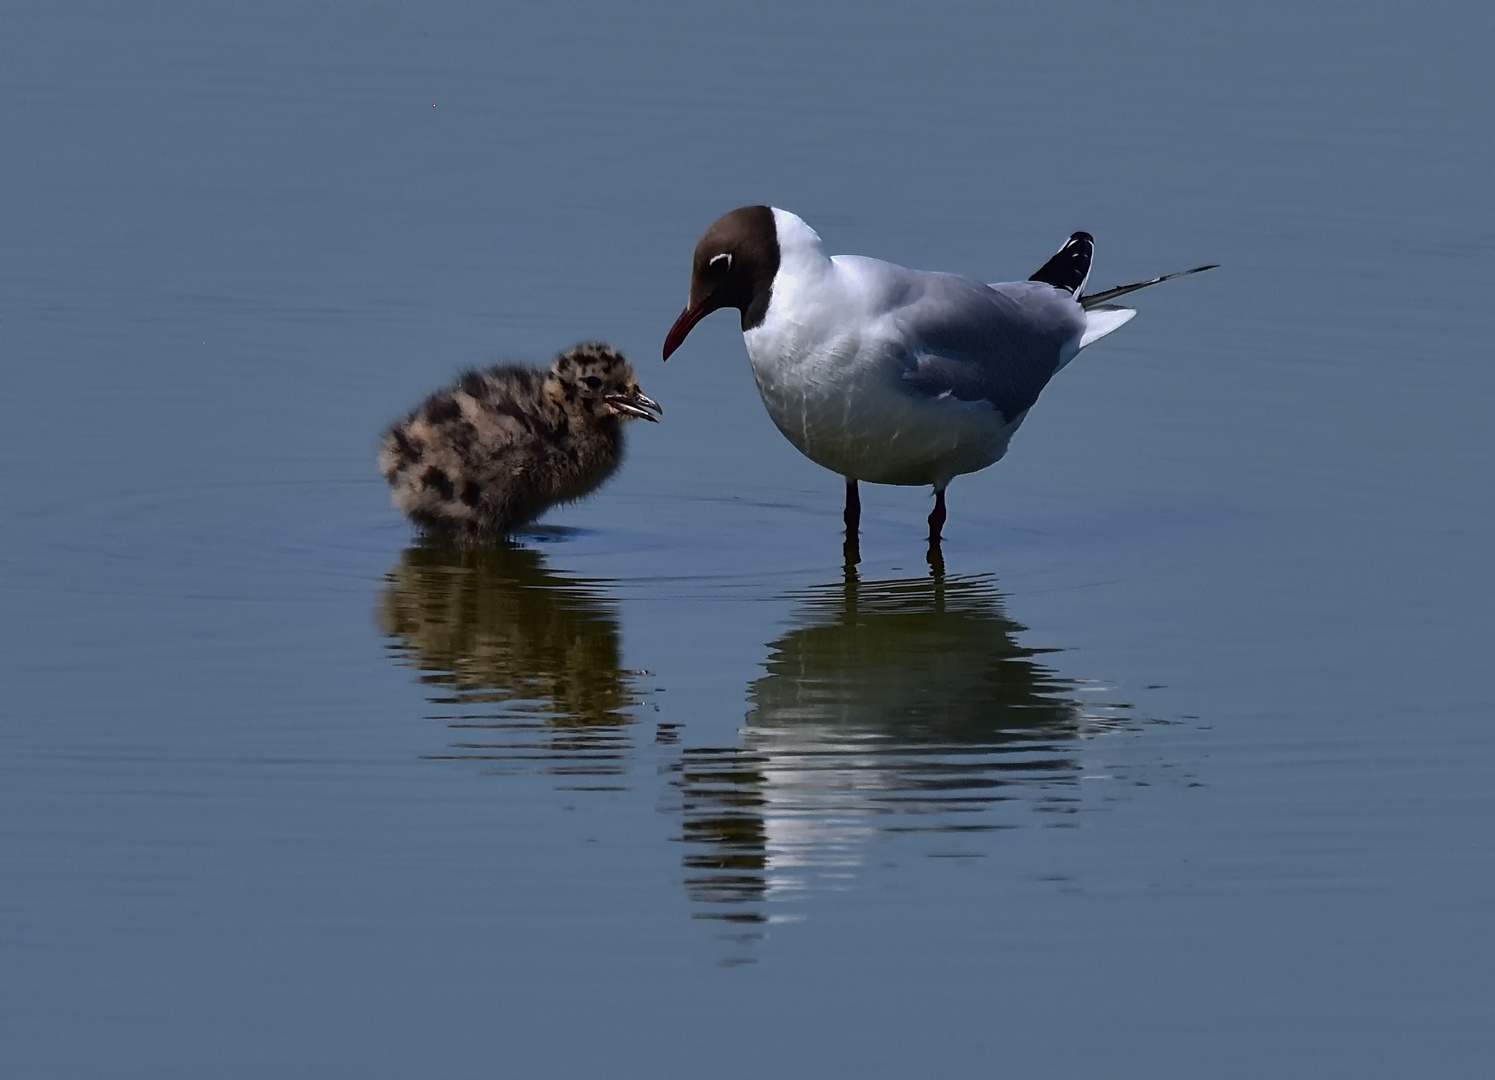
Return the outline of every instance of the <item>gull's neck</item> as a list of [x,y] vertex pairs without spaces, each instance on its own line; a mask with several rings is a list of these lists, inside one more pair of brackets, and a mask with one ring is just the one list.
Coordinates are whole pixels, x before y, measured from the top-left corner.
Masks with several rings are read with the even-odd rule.
[[786,317],[794,322],[822,304],[835,292],[836,266],[825,253],[820,236],[806,223],[793,213],[773,207],[781,263],[773,283],[768,319],[772,321]]

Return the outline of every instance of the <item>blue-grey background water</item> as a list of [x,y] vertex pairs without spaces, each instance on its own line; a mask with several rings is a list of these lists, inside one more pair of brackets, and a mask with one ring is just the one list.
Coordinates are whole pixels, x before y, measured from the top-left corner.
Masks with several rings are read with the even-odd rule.
[[[1488,1076],[1495,1050],[1492,636],[1492,184],[1490,7],[1472,4],[412,4],[46,4],[11,0],[0,15],[0,1064],[4,1076]],[[862,566],[841,567],[839,481],[795,454],[762,412],[731,314],[714,316],[666,366],[657,362],[700,230],[726,208],[760,200],[796,210],[837,250],[996,279],[1027,276],[1075,228],[1098,236],[1097,287],[1212,260],[1222,269],[1138,295],[1139,317],[1056,379],[999,466],[952,485],[943,580],[922,561],[927,492],[866,487]],[[504,550],[463,554],[414,545],[372,467],[380,428],[465,365],[529,358],[596,336],[633,355],[666,423],[631,432],[630,462],[610,486]]]

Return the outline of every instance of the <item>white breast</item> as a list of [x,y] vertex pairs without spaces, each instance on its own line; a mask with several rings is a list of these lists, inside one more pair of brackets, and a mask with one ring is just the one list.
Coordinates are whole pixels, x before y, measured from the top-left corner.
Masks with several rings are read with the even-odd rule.
[[1023,416],[1008,424],[989,402],[925,397],[910,393],[901,382],[905,348],[891,317],[878,312],[866,299],[872,294],[856,278],[855,270],[821,256],[818,261],[805,259],[777,277],[764,322],[743,335],[761,397],[773,421],[794,446],[817,464],[853,479],[886,484],[945,486],[953,476],[981,469],[1000,459]]

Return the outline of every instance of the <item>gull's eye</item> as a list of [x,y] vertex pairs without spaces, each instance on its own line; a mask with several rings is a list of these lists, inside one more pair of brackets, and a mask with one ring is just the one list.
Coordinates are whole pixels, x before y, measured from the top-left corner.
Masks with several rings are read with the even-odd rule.
[[724,271],[730,271],[732,264],[732,255],[729,253],[721,253],[712,257],[708,262],[708,266],[712,268],[718,268]]
[[589,389],[594,391],[600,389],[602,385],[602,378],[595,376],[588,376],[583,381],[585,386]]

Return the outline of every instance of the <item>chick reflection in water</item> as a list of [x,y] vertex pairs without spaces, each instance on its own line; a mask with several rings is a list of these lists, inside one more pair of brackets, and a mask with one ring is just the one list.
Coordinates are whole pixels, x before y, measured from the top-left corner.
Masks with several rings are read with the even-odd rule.
[[442,720],[462,735],[441,758],[478,760],[508,770],[530,767],[568,776],[608,776],[622,773],[630,745],[624,729],[631,719],[626,710],[636,703],[629,677],[620,667],[619,628],[616,608],[593,584],[551,573],[539,552],[516,546],[465,549],[422,543],[408,549],[388,575],[380,606],[380,626],[393,640],[392,651],[420,671]]
[[845,582],[804,592],[788,632],[771,644],[765,675],[751,686],[746,726],[739,747],[686,751],[678,780],[684,797],[687,887],[707,917],[753,922],[764,917],[752,902],[771,895],[845,883],[873,833],[930,832],[935,854],[974,854],[972,834],[1017,825],[1024,820],[1060,823],[1078,807],[1079,737],[1124,725],[1127,706],[1086,700],[1088,687],[1060,676],[1038,658],[1048,651],[1019,644],[1022,627],[1005,615],[1000,594],[989,576],[859,582],[851,575]]

